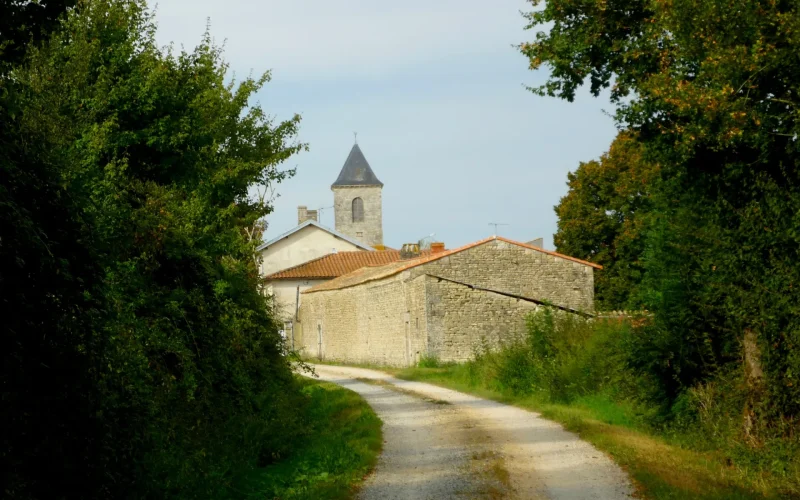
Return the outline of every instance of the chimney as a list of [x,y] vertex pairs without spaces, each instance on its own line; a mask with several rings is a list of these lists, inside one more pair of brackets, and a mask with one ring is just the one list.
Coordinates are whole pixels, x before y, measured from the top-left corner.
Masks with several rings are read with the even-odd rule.
[[404,243],[400,251],[400,259],[403,260],[413,259],[420,256],[420,247],[418,243]]
[[317,214],[317,210],[308,210],[306,206],[298,206],[298,226],[308,220],[318,221]]
[[432,242],[430,246],[431,254],[436,254],[445,251],[445,244],[442,242]]

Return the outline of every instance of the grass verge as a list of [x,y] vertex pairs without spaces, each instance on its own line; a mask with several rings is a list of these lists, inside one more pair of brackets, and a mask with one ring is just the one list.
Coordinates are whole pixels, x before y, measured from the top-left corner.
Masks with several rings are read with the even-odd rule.
[[546,403],[534,397],[517,397],[488,388],[470,384],[465,365],[452,365],[436,368],[410,368],[389,370],[397,378],[431,383],[539,412],[544,417],[557,422],[608,454],[630,474],[640,497],[658,499],[753,499],[792,498],[791,480],[749,472],[730,466],[723,454],[712,451],[701,452],[681,446],[678,439],[659,435],[646,429],[636,428],[636,418],[631,414],[634,410],[599,396],[575,400],[574,404],[566,405]]
[[304,438],[286,459],[266,467],[253,471],[248,479],[251,483],[250,491],[260,491],[258,498],[277,499],[342,499],[351,498],[364,478],[376,463],[382,447],[382,423],[363,398],[354,392],[334,384],[301,377],[297,377],[302,390],[309,398],[309,418],[310,426]]

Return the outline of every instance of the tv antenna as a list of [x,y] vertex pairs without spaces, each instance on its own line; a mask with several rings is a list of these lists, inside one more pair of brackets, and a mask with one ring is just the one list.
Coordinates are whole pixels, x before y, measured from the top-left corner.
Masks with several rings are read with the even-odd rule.
[[507,226],[510,224],[504,223],[498,223],[492,222],[487,225],[494,226],[494,236],[497,236],[499,226]]
[[435,235],[435,233],[430,233],[429,235],[419,239],[418,243],[419,242],[421,249],[427,249],[430,247],[430,243],[432,243]]

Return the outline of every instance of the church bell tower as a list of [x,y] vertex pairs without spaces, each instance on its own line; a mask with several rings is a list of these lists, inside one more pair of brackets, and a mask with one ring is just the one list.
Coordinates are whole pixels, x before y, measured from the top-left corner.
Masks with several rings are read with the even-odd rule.
[[335,226],[336,230],[367,245],[379,248],[383,248],[382,211],[382,190],[383,184],[376,177],[357,143],[352,148],[336,181],[332,184],[331,188],[334,194],[334,206]]

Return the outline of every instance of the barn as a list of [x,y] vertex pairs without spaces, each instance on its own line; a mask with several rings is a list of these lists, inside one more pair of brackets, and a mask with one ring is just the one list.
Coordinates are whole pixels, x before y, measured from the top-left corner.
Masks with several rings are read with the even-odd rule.
[[306,358],[353,363],[368,363],[392,366],[406,366],[416,364],[422,356],[435,357],[442,361],[464,361],[470,358],[479,344],[495,345],[524,332],[526,314],[545,304],[576,314],[593,314],[594,272],[598,265],[520,242],[494,236],[453,250],[441,250],[426,256],[415,256],[387,264],[365,267],[310,288],[302,292],[292,343]]

